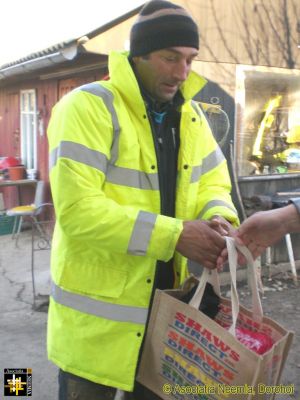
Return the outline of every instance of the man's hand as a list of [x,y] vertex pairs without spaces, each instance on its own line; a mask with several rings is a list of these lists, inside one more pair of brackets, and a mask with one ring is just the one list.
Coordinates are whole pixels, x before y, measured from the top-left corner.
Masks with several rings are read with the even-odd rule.
[[[223,218],[222,216],[216,215],[217,216],[213,216],[211,220],[213,229],[215,229],[220,235],[225,236],[235,237],[236,235],[236,229],[232,226],[230,222]],[[219,255],[217,259],[217,267],[218,271],[222,271],[224,264],[227,262],[228,258],[228,252],[226,246]],[[245,264],[246,260],[244,256],[239,252],[238,253],[238,264],[241,265]]]
[[225,246],[225,239],[214,228],[216,223],[209,221],[196,220],[194,221],[187,221],[183,223],[183,230],[177,243],[176,250],[184,256],[202,265],[207,268],[212,269],[216,268],[218,256],[220,255]]
[[213,229],[215,229],[220,235],[225,236],[229,236],[233,237],[235,233],[235,229],[231,224],[231,223],[219,215],[216,215],[211,218],[211,220]]

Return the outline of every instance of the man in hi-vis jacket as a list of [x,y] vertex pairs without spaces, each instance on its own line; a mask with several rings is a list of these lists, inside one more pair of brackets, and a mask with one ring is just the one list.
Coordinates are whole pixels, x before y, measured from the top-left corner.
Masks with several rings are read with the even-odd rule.
[[189,264],[214,269],[225,244],[222,233],[239,222],[230,195],[231,186],[225,159],[214,139],[206,119],[196,103],[191,100],[205,84],[205,79],[191,71],[192,62],[199,52],[199,36],[197,26],[191,16],[181,7],[164,0],[152,0],[144,6],[132,28],[130,39],[130,52],[113,52],[109,58],[109,80],[84,85],[65,95],[54,108],[48,130],[50,153],[50,182],[56,213],[56,220],[51,259],[52,293],[50,300],[48,330],[48,357],[59,367],[60,399],[113,399],[122,398],[139,400],[156,399],[155,395],[134,381],[150,305],[156,288],[163,289],[177,287],[187,278]]

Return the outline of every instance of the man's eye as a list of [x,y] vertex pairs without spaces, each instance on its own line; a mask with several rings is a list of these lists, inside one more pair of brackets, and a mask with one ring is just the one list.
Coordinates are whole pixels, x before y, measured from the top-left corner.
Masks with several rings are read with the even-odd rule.
[[166,60],[164,61],[171,62],[176,62],[177,61],[176,57],[168,56],[163,58]]

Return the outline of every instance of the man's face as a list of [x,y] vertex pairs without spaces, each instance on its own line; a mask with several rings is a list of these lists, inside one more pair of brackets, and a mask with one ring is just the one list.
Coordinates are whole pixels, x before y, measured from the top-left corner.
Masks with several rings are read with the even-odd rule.
[[198,53],[197,49],[186,47],[174,47],[155,51],[146,56],[133,57],[133,60],[135,64],[137,73],[141,82],[150,95],[156,100],[160,102],[166,102],[172,100],[180,86],[186,79],[191,69],[192,62]]

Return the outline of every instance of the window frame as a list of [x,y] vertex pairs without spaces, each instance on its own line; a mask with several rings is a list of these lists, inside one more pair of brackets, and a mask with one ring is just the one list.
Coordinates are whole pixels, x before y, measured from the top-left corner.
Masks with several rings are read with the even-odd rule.
[[[241,166],[243,161],[245,152],[243,148],[247,143],[247,133],[245,129],[245,125],[247,113],[249,111],[246,99],[247,99],[246,80],[249,79],[249,74],[256,74],[260,80],[263,75],[270,74],[271,79],[276,76],[280,79],[288,78],[288,80],[293,79],[300,79],[300,70],[298,69],[291,70],[283,68],[263,66],[236,65],[236,79],[235,102],[235,117],[234,136],[235,134],[234,143],[234,152],[235,168],[239,177],[244,177],[273,176],[277,175],[276,171],[271,173],[267,172],[263,172],[257,175],[248,174],[244,172]],[[294,111],[292,106],[288,115],[290,115]],[[289,171],[285,174],[292,174],[293,172]],[[284,174],[279,173],[279,176]]]
[[[37,169],[38,162],[37,157],[37,125],[38,119],[36,90],[33,89],[20,90],[20,136],[21,156],[22,164],[28,169]],[[26,107],[26,105],[31,104],[31,107]],[[30,96],[33,96],[33,100],[30,99]]]

